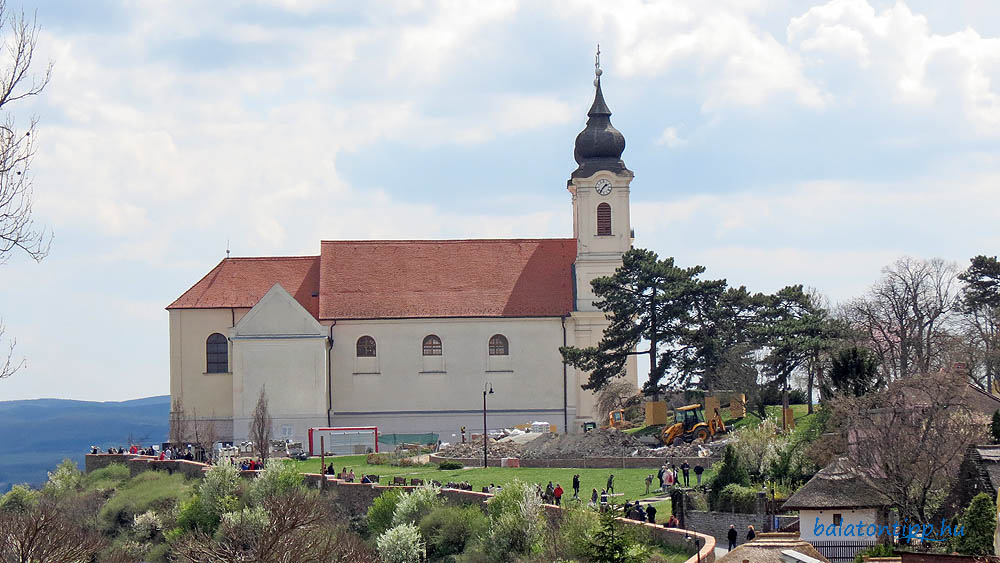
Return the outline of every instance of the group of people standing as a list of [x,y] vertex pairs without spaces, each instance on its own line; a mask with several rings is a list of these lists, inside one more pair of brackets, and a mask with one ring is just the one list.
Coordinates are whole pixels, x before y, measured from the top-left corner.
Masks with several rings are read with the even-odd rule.
[[[738,538],[738,533],[734,525],[731,525],[727,533],[728,545],[728,551],[732,551],[736,547]],[[746,535],[746,541],[749,542],[755,539],[756,533],[753,525],[748,525],[748,529]]]
[[[667,487],[675,485],[681,485],[683,480],[683,486],[690,487],[690,475],[692,469],[687,460],[684,460],[679,468],[674,464],[661,466],[657,474],[657,478],[659,482],[659,489],[663,490]],[[702,480],[702,475],[705,469],[702,465],[696,464],[693,469],[696,479],[696,486],[701,486]],[[646,489],[647,495],[652,481],[652,474],[646,478]]]

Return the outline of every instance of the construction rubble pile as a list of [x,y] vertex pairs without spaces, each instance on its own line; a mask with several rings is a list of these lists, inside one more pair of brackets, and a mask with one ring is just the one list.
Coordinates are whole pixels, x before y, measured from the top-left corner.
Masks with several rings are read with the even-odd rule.
[[650,449],[642,444],[639,440],[614,428],[595,430],[580,434],[546,434],[523,446],[522,457],[526,459],[548,458],[557,459],[592,457],[653,457]]
[[[488,458],[556,459],[574,459],[596,457],[720,457],[727,441],[724,437],[708,443],[695,442],[671,446],[652,447],[645,445],[638,438],[614,428],[605,428],[578,434],[531,433],[513,440],[509,437],[496,441],[491,438],[488,445]],[[471,442],[448,445],[438,453],[444,457],[459,458],[482,458],[482,441]],[[529,436],[531,441],[518,443]]]
[[[452,444],[442,449],[439,454],[445,457],[456,458],[476,458],[481,459],[483,454],[483,446],[482,441],[472,441],[472,442]],[[521,446],[513,442],[498,442],[489,438],[488,445],[488,458],[518,458],[521,454]]]
[[674,446],[662,446],[651,449],[652,456],[700,457],[721,457],[729,438],[717,439],[707,443],[698,442],[684,443]]

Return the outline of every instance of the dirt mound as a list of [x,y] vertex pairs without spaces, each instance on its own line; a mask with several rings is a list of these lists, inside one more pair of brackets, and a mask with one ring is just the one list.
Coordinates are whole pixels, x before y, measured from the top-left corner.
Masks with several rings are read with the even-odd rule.
[[[445,457],[460,458],[474,458],[481,459],[483,454],[483,446],[481,441],[477,442],[472,442],[453,444],[442,449],[439,454]],[[488,458],[495,458],[512,457],[516,458],[521,456],[521,446],[513,442],[497,442],[491,439],[488,444]]]
[[580,434],[546,434],[539,438],[524,445],[521,457],[527,459],[550,458],[559,459],[593,457],[647,457],[651,455],[650,450],[637,439],[614,428],[594,430]]

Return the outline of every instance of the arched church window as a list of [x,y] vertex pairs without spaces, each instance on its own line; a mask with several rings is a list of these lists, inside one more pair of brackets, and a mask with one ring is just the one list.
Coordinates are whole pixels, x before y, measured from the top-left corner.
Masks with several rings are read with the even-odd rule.
[[610,204],[605,202],[598,205],[597,210],[597,236],[608,236],[612,235],[612,212]]
[[505,356],[509,355],[509,346],[507,338],[499,333],[490,338],[489,343],[489,355],[494,356]]
[[228,341],[226,337],[219,333],[213,333],[208,338],[206,342],[206,373],[228,373]]
[[357,357],[376,357],[376,341],[370,336],[362,336],[357,340],[356,349]]
[[423,339],[422,348],[422,356],[441,356],[443,351],[442,341],[437,335],[428,335]]

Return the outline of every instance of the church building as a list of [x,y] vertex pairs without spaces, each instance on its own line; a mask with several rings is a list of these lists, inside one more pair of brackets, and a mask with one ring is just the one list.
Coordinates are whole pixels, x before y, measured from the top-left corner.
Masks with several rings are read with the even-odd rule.
[[[612,275],[632,243],[628,195],[633,174],[623,163],[624,136],[610,124],[611,113],[603,97],[598,66],[595,97],[584,130],[576,137],[574,155],[578,166],[567,182],[573,216],[573,238],[529,239],[321,241],[317,256],[225,258],[169,306],[170,390],[175,415],[215,425],[218,440],[244,441],[261,390],[267,390],[274,437],[305,441],[310,427],[377,427],[380,433],[437,433],[447,442],[463,427],[482,428],[483,391],[492,387],[488,407],[490,429],[538,421],[550,422],[560,431],[579,432],[584,422],[597,422],[594,393],[581,389],[589,375],[563,363],[558,347],[597,345],[609,321],[594,305],[591,279]],[[636,382],[634,355],[627,368],[626,380]]]

